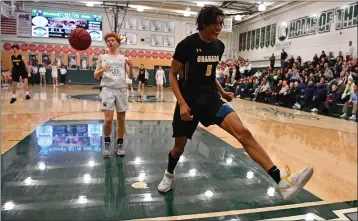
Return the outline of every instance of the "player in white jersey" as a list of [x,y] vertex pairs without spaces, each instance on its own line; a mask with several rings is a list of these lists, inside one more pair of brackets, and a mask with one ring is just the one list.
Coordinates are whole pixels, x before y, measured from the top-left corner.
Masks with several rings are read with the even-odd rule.
[[110,157],[112,146],[110,137],[111,133],[114,111],[116,108],[117,116],[117,141],[115,147],[116,154],[123,157],[125,154],[123,146],[124,142],[125,124],[125,114],[128,108],[127,87],[126,79],[128,78],[132,79],[133,75],[132,62],[127,58],[120,54],[119,49],[121,39],[116,33],[108,33],[104,38],[109,51],[109,53],[99,57],[96,69],[93,76],[97,79],[101,79],[100,85],[102,89],[100,96],[102,103],[102,111],[104,111],[104,146],[103,153],[105,157]]
[[[155,78],[156,78],[157,92],[157,96],[159,100],[162,100],[163,98],[163,84],[166,82],[165,73],[161,66],[159,66],[159,68],[156,73]],[[159,93],[160,91],[160,95],[159,97]]]

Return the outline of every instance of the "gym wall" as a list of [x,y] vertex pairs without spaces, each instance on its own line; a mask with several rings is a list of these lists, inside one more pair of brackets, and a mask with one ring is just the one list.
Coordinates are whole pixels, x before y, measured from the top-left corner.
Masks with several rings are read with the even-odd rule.
[[[294,55],[296,58],[298,55],[302,57],[302,61],[312,60],[314,54],[320,56],[322,49],[328,54],[331,50],[335,56],[338,56],[338,51],[342,51],[344,56],[348,49],[348,41],[353,41],[353,44],[357,50],[357,21],[358,9],[357,2],[338,1],[334,2],[300,2],[262,14],[250,20],[243,22],[236,26],[231,34],[230,38],[234,47],[229,54],[231,58],[240,56],[249,59],[252,63],[253,67],[263,67],[269,65],[269,57],[274,53],[277,59],[275,66],[280,66],[280,54],[282,49],[285,49],[289,56]],[[239,50],[240,42],[240,34],[266,27],[275,24],[276,26],[274,44],[265,45],[261,48],[261,40],[258,48],[256,48],[256,41],[254,48]],[[317,16],[317,27],[314,34],[306,35],[299,26],[301,18],[306,17],[310,17]],[[341,16],[343,10],[343,16]]]

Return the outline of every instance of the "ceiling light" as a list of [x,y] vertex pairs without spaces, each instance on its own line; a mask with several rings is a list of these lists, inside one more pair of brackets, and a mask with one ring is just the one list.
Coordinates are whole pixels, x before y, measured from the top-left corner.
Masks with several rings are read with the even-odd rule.
[[83,179],[85,183],[89,183],[91,180],[91,175],[89,174],[85,174],[83,178]]
[[236,20],[234,21],[241,21],[242,19],[241,15],[236,15],[234,19]]
[[95,4],[91,2],[87,2],[86,5],[88,7],[93,7],[94,5]]
[[262,2],[258,7],[258,11],[262,12],[265,11],[266,11],[266,7],[264,3]]
[[144,7],[143,6],[139,6],[135,9],[139,12],[143,12],[144,11]]
[[205,5],[205,3],[203,2],[197,2],[197,6],[200,7],[204,7]]

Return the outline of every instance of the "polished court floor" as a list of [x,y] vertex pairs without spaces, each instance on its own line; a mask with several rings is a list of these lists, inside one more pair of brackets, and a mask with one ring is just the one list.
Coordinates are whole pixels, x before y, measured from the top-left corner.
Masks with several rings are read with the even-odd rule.
[[89,86],[63,86],[54,90],[51,86],[44,88],[32,87],[32,100],[24,101],[24,92],[20,90],[17,103],[9,105],[11,93],[6,89],[2,89],[1,101],[2,203],[2,220],[9,220],[357,220],[357,123],[237,99],[230,104],[236,110],[243,122],[251,131],[277,165],[282,167],[288,163],[293,173],[308,165],[313,165],[315,174],[304,190],[291,200],[283,202],[275,185],[262,169],[248,157],[240,143],[216,126],[198,128],[192,140],[188,144],[176,170],[176,189],[166,194],[160,194],[156,188],[166,168],[167,155],[173,144],[171,137],[171,121],[176,99],[168,89],[165,93],[164,101],[158,103],[153,89],[148,89],[149,96],[142,103],[134,98],[127,113],[126,136],[126,155],[123,159],[114,156],[106,160],[102,158],[102,114],[99,110],[98,91]]

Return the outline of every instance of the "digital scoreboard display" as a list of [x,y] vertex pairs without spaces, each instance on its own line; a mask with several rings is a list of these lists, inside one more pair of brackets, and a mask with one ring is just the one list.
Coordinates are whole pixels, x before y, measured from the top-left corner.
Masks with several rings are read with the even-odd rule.
[[52,10],[42,10],[32,9],[32,37],[51,38],[67,38],[73,29],[78,28],[83,28],[87,30],[91,36],[93,41],[102,41],[103,34],[102,31],[102,22],[103,16],[101,15],[80,13],[74,12],[67,12]]

